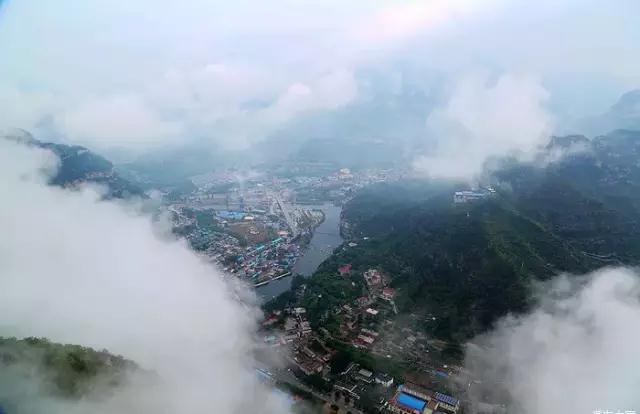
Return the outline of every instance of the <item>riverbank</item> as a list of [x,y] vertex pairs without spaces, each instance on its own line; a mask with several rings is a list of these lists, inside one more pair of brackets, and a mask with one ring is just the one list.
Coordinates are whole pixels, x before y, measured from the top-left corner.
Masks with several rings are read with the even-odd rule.
[[[340,220],[342,207],[327,203],[320,205],[312,205],[313,209],[322,211],[324,219],[315,229],[301,256],[298,259],[292,269],[291,274],[299,274],[305,277],[311,276],[322,262],[328,258],[338,246],[342,244],[343,240],[340,233]],[[283,277],[277,280],[273,279],[268,283],[255,288],[258,296],[267,301],[290,289],[291,285],[292,277]]]
[[293,274],[291,272],[287,272],[285,273],[268,280],[255,284],[254,283],[254,287],[260,287],[269,284],[270,282],[278,280],[291,275]]

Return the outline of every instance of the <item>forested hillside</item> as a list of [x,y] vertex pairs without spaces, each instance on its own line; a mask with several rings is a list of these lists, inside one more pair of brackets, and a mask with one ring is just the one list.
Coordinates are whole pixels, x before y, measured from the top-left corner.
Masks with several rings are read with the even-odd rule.
[[145,196],[138,186],[123,178],[115,171],[112,163],[103,157],[81,146],[37,141],[29,132],[17,130],[7,134],[3,138],[20,142],[26,145],[38,147],[52,151],[60,160],[56,173],[50,180],[50,185],[71,186],[88,182],[102,185],[107,189],[106,198],[125,198],[129,196]]
[[497,189],[495,193],[481,200],[457,204],[453,203],[453,192],[464,187],[423,181],[378,185],[364,190],[346,205],[343,214],[349,239],[358,245],[341,249],[321,267],[309,284],[306,303],[316,321],[323,321],[332,309],[361,295],[364,287],[344,280],[336,274],[337,265],[351,262],[355,273],[377,266],[392,275],[391,284],[399,293],[396,301],[401,311],[422,312],[435,316],[439,322],[424,328],[439,338],[461,341],[487,329],[498,318],[508,313],[525,310],[532,302],[536,282],[562,272],[581,273],[608,264],[640,264],[640,194],[637,190],[640,183],[640,133],[618,131],[591,141],[583,137],[554,138],[539,162],[528,164],[510,162],[486,180]]
[[15,387],[37,387],[39,394],[62,398],[82,398],[91,393],[95,388],[100,387],[101,393],[124,383],[127,373],[139,370],[135,363],[124,358],[110,353],[76,345],[66,345],[54,343],[42,338],[31,338],[21,339],[0,337],[0,398],[0,405],[11,412],[13,399],[22,394],[27,395],[31,392],[26,388],[20,392]]

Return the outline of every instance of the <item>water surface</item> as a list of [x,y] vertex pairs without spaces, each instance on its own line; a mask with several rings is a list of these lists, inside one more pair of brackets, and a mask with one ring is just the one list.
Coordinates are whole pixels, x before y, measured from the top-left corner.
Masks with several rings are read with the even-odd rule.
[[[324,204],[322,205],[305,205],[304,207],[310,209],[319,209],[323,211],[325,215],[324,221],[316,228],[309,244],[305,249],[302,255],[293,267],[293,274],[298,273],[306,277],[311,276],[316,270],[320,264],[330,256],[335,248],[342,244],[343,240],[339,232],[341,207],[330,204]],[[291,285],[292,277],[286,277],[281,279],[273,281],[256,289],[256,291],[261,298],[268,300],[290,289]]]

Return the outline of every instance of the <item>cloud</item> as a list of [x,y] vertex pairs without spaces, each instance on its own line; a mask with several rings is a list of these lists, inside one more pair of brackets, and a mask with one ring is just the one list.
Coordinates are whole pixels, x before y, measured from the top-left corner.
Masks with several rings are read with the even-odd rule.
[[0,108],[3,108],[3,119],[11,121],[0,121],[0,129],[16,128],[10,125],[22,125],[35,126],[49,115],[55,107],[55,99],[50,93],[43,91],[27,91],[18,89],[10,85],[0,86]]
[[312,84],[298,83],[292,84],[276,101],[272,106],[265,110],[265,115],[273,121],[278,122],[288,121],[297,114],[319,109],[335,109],[345,105],[352,101],[357,95],[357,82],[352,73],[345,71],[332,71],[318,77]]
[[237,297],[249,294],[226,281],[218,270],[206,263],[189,249],[184,242],[160,237],[149,217],[143,215],[131,206],[102,201],[98,193],[90,188],[77,192],[46,185],[42,171],[55,168],[57,160],[50,152],[25,147],[6,140],[0,140],[0,167],[3,179],[0,195],[3,207],[0,222],[4,233],[0,243],[0,336],[42,336],[58,342],[80,344],[121,354],[137,362],[142,368],[157,373],[159,380],[151,384],[132,385],[88,410],[85,400],[70,412],[124,412],[128,413],[179,412],[191,413],[216,412],[241,413],[257,406],[265,413],[286,413],[280,401],[259,384],[252,367],[253,335],[257,310]]
[[179,123],[164,120],[138,96],[130,95],[118,95],[84,102],[78,107],[72,108],[54,119],[58,127],[71,141],[78,142],[90,139],[100,146],[111,145],[146,145],[160,142],[167,143],[177,139],[184,131]]
[[468,347],[465,365],[473,378],[481,379],[482,383],[472,385],[469,396],[476,401],[496,401],[509,402],[508,412],[534,414],[546,412],[591,413],[598,411],[623,412],[640,410],[640,397],[637,392],[640,381],[640,355],[637,351],[638,332],[640,328],[640,277],[635,269],[611,268],[598,271],[583,277],[560,277],[543,290],[539,305],[527,315],[520,317],[509,317],[502,321],[495,330],[474,340],[474,345]]
[[[237,2],[232,5],[195,0],[176,6],[173,2],[144,0],[140,2],[93,0],[89,2],[71,0],[63,5],[11,0],[6,3],[0,16],[0,52],[9,63],[0,67],[0,101],[10,106],[0,121],[0,128],[24,128],[40,135],[52,136],[98,149],[111,146],[148,147],[206,137],[214,145],[242,148],[262,139],[284,123],[301,114],[311,111],[331,110],[347,104],[357,97],[357,82],[348,63],[336,61],[334,53],[317,54],[326,46],[318,32],[336,24],[335,32],[344,32],[347,22],[312,12],[315,6],[256,4],[249,2]],[[24,21],[39,22],[40,30]],[[302,85],[309,93],[299,94]],[[300,43],[298,36],[309,37]]]
[[497,0],[482,1],[474,0],[426,0],[420,1],[399,2],[383,8],[367,18],[353,30],[353,36],[362,47],[366,45],[383,43],[387,45],[405,41],[419,34],[432,33],[448,24],[452,24],[469,15],[484,10],[495,8],[498,4]]
[[[146,146],[205,138],[215,146],[244,148],[270,135],[294,119],[311,111],[332,111],[380,97],[375,94],[362,94],[363,73],[376,70],[392,78],[386,69],[398,65],[421,68],[408,75],[407,84],[433,84],[431,74],[440,73],[439,79],[456,79],[470,67],[482,67],[500,73],[534,73],[553,89],[551,99],[565,106],[575,105],[575,93],[585,90],[577,80],[586,78],[601,91],[587,99],[596,102],[604,93],[617,94],[638,81],[639,66],[636,21],[637,1],[622,0],[618,8],[593,0],[539,1],[534,4],[525,0],[407,0],[388,2],[326,0],[321,2],[239,0],[235,2],[188,0],[178,3],[170,1],[74,0],[60,2],[29,0],[6,0],[0,13],[0,104],[9,108],[0,119],[0,128],[20,127],[35,133],[96,147],[109,145]],[[116,110],[114,103],[125,98],[132,111]],[[314,93],[293,96],[303,84]],[[120,119],[103,129],[110,112]],[[392,116],[388,116],[390,128],[403,129]],[[592,29],[595,23],[606,28],[596,34]]]
[[417,158],[413,165],[417,170],[434,177],[458,179],[472,179],[481,173],[486,162],[492,158],[510,156],[523,160],[533,157],[538,147],[547,143],[552,126],[552,117],[546,110],[544,105],[549,93],[532,77],[520,75],[505,74],[493,81],[487,77],[474,75],[465,77],[455,85],[451,94],[446,103],[432,112],[427,119],[427,125],[431,147],[428,153]]
[[[362,67],[377,64],[369,57],[390,52],[413,36],[434,30],[462,15],[471,16],[479,9],[481,2],[474,0],[411,2],[391,5],[357,1],[350,5],[334,0],[317,4],[290,1],[259,4],[243,1],[228,4],[198,0],[190,0],[178,6],[172,2],[92,0],[88,2],[73,0],[60,4],[10,0],[6,3],[0,18],[0,52],[10,64],[0,67],[0,100],[20,102],[21,114],[15,117],[11,111],[0,120],[0,128],[21,128],[98,148],[111,144],[137,147],[204,137],[215,145],[242,148],[262,139],[297,116],[313,111],[335,110],[358,100],[359,83],[355,74]],[[50,96],[53,102],[45,107],[39,104],[39,95]],[[41,31],[23,21],[40,22]],[[13,89],[15,93],[3,95],[3,85]]]

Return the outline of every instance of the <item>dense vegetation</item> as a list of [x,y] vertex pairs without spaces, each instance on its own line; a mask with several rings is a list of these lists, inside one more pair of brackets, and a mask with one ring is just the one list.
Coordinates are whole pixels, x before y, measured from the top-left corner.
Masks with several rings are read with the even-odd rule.
[[51,184],[64,186],[80,182],[90,182],[102,185],[107,189],[106,197],[125,198],[132,195],[139,196],[143,196],[141,189],[113,171],[113,166],[111,162],[81,146],[70,146],[61,144],[45,143],[40,143],[36,141],[38,146],[48,149],[55,153],[60,158],[60,162],[56,175],[51,178]]
[[555,147],[570,148],[580,144],[581,150],[543,169],[533,167],[529,165],[516,165],[497,173],[498,178],[512,190],[509,196],[515,207],[582,251],[605,262],[614,263],[637,263],[640,259],[640,167],[640,132],[616,131],[590,141],[583,137],[572,137],[556,138],[552,143]]
[[[400,310],[434,316],[438,322],[425,325],[424,329],[434,336],[454,342],[460,342],[488,328],[502,315],[524,310],[531,304],[536,281],[544,280],[560,272],[582,273],[606,264],[617,263],[636,264],[640,262],[640,191],[640,167],[636,164],[640,156],[640,134],[627,131],[618,131],[591,141],[583,137],[555,138],[542,156],[544,164],[507,163],[487,181],[497,188],[497,193],[483,200],[464,204],[453,204],[451,193],[462,186],[417,182],[378,185],[363,191],[347,204],[343,212],[351,238],[358,246],[341,248],[321,266],[308,284],[303,304],[309,308],[311,322],[331,330],[332,322],[331,311],[363,294],[365,290],[358,278],[343,278],[335,272],[340,264],[351,263],[355,274],[372,267],[380,267],[392,276],[391,285],[398,290],[397,303]],[[550,155],[562,153],[563,158],[549,161]]]
[[120,356],[116,356],[104,351],[99,351],[76,345],[66,345],[54,343],[42,338],[31,338],[21,339],[0,337],[0,374],[8,374],[13,382],[17,382],[21,378],[25,380],[39,380],[32,385],[42,386],[44,393],[65,398],[78,398],[89,394],[94,387],[98,386],[110,388],[123,383],[126,373],[138,369],[136,364]]
[[[385,206],[383,210],[367,219],[360,218],[355,227],[358,246],[340,251],[326,266],[350,262],[357,273],[372,267],[380,267],[392,276],[392,286],[399,291],[398,306],[403,311],[421,311],[435,316],[439,322],[428,327],[435,336],[450,339],[462,339],[488,327],[496,318],[509,312],[525,309],[529,302],[532,277],[544,279],[558,271],[582,272],[589,268],[591,260],[580,254],[567,243],[539,225],[514,211],[503,200],[495,199],[468,205],[452,205],[450,199],[438,196],[418,204],[403,204],[401,199],[391,198],[385,188],[370,189],[365,196],[367,209],[380,204],[372,199],[376,193],[381,205],[395,199],[396,206]],[[358,286],[335,274],[335,269],[326,269],[324,265],[310,283],[307,305],[321,313],[345,299],[351,300],[362,293],[362,289],[349,296]],[[353,219],[353,214],[361,215],[358,200],[346,209],[347,217]],[[318,291],[323,297],[315,300]]]
[[0,138],[11,140],[29,146],[37,147],[51,151],[58,157],[59,161],[56,172],[49,180],[50,185],[69,186],[88,182],[102,185],[106,189],[105,198],[125,198],[131,196],[146,197],[140,188],[114,171],[113,164],[103,157],[81,146],[42,142],[34,138],[29,132],[22,130],[17,130],[7,133]]

